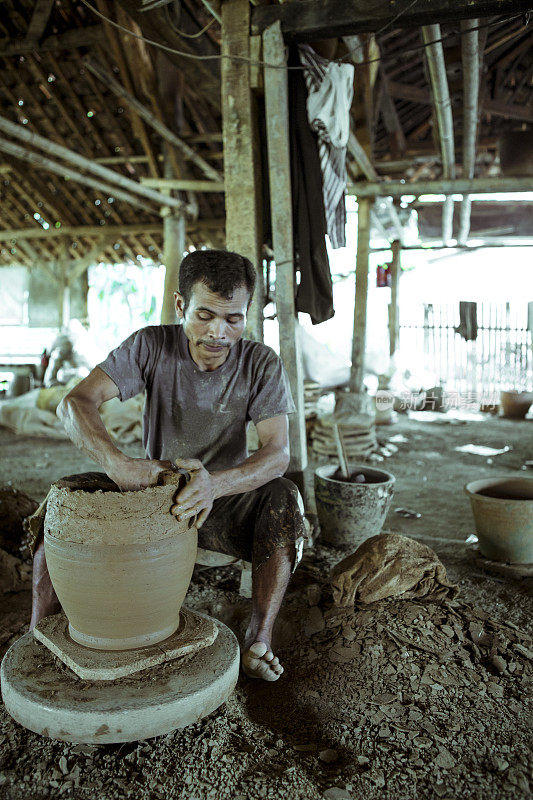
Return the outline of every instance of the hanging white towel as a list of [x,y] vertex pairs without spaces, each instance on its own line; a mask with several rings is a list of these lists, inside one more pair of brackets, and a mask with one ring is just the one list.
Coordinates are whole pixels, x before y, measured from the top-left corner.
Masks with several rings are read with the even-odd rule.
[[344,197],[346,186],[346,148],[350,127],[350,110],[353,94],[354,65],[331,62],[315,53],[309,45],[298,45],[300,61],[305,68],[304,75],[308,93],[307,104],[307,113],[310,126],[317,134],[323,187],[323,195],[328,236],[334,249],[345,246],[345,236],[346,214]]

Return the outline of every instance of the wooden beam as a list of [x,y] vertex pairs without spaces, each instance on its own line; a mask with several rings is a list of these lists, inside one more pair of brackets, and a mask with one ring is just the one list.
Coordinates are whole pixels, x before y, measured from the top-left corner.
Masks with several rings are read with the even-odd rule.
[[225,0],[222,6],[222,54],[226,57],[221,64],[224,153],[224,168],[227,247],[250,259],[256,268],[257,278],[255,296],[249,312],[247,332],[250,337],[261,341],[263,337],[263,288],[261,214],[260,158],[256,104],[251,90],[249,62],[227,58],[232,55],[248,58],[250,51],[249,23],[250,7],[249,0]]
[[[507,103],[502,101],[486,99],[483,104],[482,114],[486,114],[529,122],[533,122],[533,104],[523,105],[524,106],[514,103]],[[389,81],[388,88],[391,96],[400,99],[408,100],[412,102],[427,105],[432,105],[431,93],[426,88],[402,83],[394,81]]]
[[17,242],[17,249],[19,249],[30,259],[32,263],[37,264],[42,261],[42,256],[34,248],[29,242]]
[[157,210],[149,206],[138,197],[114,186],[82,174],[67,166],[54,161],[32,151],[26,149],[0,136],[0,150],[25,162],[31,164],[36,168],[45,170],[57,174],[64,179],[71,180],[82,185],[88,186],[99,192],[106,192],[118,199],[122,200],[151,214],[157,214]]
[[83,47],[92,47],[102,43],[105,37],[104,28],[102,24],[96,24],[72,29],[60,34],[48,36],[38,44],[24,39],[14,40],[0,40],[0,57],[8,57],[27,54],[36,51],[40,53],[49,52],[57,52]]
[[224,181],[214,181],[174,178],[160,178],[156,179],[152,178],[141,178],[141,184],[145,186],[162,190],[194,191],[199,192],[224,192]]
[[194,163],[210,180],[221,180],[221,174],[216,170],[198,154],[182,139],[175,134],[139,101],[129,93],[99,64],[92,59],[86,58],[83,63],[97,77],[117,96],[130,106],[168,142],[179,150],[185,158]]
[[399,181],[348,184],[347,193],[361,198],[376,197],[400,197],[404,195],[414,195],[433,194],[437,195],[495,193],[510,193],[533,192],[533,177],[513,178],[475,178],[471,180],[466,179],[419,181],[412,183],[403,183]]
[[349,386],[351,392],[361,398],[363,390],[366,339],[369,260],[371,211],[373,203],[372,198],[364,198],[359,202],[358,217],[355,299],[354,310],[354,321],[352,347],[352,359]]
[[431,93],[428,87],[422,87],[414,85],[406,84],[393,80],[389,80],[387,86],[391,97],[405,100],[426,105],[431,105],[432,103]]
[[[301,473],[307,465],[307,453],[304,398],[303,389],[303,371],[297,331],[298,322],[295,307],[295,291],[296,287],[294,263],[289,133],[288,82],[286,69],[270,69],[265,66],[264,77],[265,99],[273,245],[276,268],[275,302],[279,327],[280,353],[287,372],[297,413],[289,416],[290,460],[289,473]],[[263,46],[264,60],[270,64],[286,66],[286,54],[279,23],[264,31]]]
[[[103,226],[97,225],[63,226],[46,230],[39,228],[35,228],[0,230],[0,241],[43,239],[49,239],[62,237],[79,238],[91,238],[103,235],[117,238],[135,235],[158,235],[163,233],[163,223],[146,223],[142,224],[107,225]],[[187,232],[193,232],[205,230],[223,230],[225,223],[225,218],[215,218],[198,220],[187,223]]]
[[515,103],[507,103],[496,100],[484,100],[482,113],[526,122],[533,123],[533,103],[522,106]]
[[214,133],[193,134],[183,135],[183,139],[190,143],[204,143],[223,142],[223,137],[222,132],[212,132]]
[[76,216],[72,213],[73,209],[69,208],[57,194],[53,195],[43,181],[39,179],[35,172],[14,161],[10,181],[11,185],[25,200],[28,206],[28,211],[34,213],[36,201],[43,203],[43,216],[48,217],[54,221],[60,221],[66,224],[75,224]]
[[388,24],[398,28],[407,28],[468,18],[509,15],[528,12],[532,6],[529,0],[435,0],[414,3],[410,0],[336,0],[291,0],[280,5],[263,5],[255,7],[252,12],[251,34],[261,33],[279,19],[284,37],[296,41],[342,37],[365,32],[375,32]]
[[91,248],[88,253],[81,258],[66,262],[65,267],[65,278],[67,286],[71,286],[89,267],[96,263],[98,257],[106,245],[106,237],[102,236]]
[[440,156],[429,154],[423,154],[416,156],[412,156],[411,158],[405,157],[401,159],[385,159],[378,161],[374,161],[374,165],[377,171],[386,175],[397,172],[399,172],[403,175],[408,169],[434,163],[440,160]]
[[34,44],[40,40],[43,35],[55,2],[55,0],[37,0],[33,9],[32,16],[26,34],[26,42]]
[[97,163],[105,165],[123,164],[132,163],[130,164],[144,163],[148,163],[148,157],[145,155],[134,155],[132,156],[110,156],[102,157],[94,159]]
[[0,116],[0,130],[23,141],[69,162],[121,187],[140,195],[161,205],[173,206],[180,209],[185,205],[183,201],[168,197],[99,164],[67,148],[28,130],[24,126],[15,124],[4,117]]
[[392,97],[389,90],[389,82],[383,65],[380,65],[381,87],[380,111],[386,129],[390,137],[390,149],[393,156],[403,155],[407,148],[407,144],[401,123]]

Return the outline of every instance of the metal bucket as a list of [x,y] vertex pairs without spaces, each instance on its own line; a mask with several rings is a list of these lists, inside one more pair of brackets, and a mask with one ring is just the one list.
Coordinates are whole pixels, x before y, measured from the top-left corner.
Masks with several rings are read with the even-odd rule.
[[472,481],[464,487],[471,503],[481,553],[490,560],[523,564],[533,563],[533,478],[523,477],[501,477]]
[[337,464],[321,466],[315,470],[315,497],[322,538],[327,542],[345,549],[353,549],[370,537],[380,533],[390,506],[394,490],[395,477],[386,471],[369,468],[365,465],[349,465],[353,473],[363,473],[367,479],[376,482],[356,483],[337,479],[332,476],[340,469]]

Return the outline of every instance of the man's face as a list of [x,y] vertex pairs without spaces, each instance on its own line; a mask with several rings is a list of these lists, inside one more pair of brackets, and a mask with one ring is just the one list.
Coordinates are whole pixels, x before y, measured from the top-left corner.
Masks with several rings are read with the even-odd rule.
[[241,337],[245,328],[247,310],[250,298],[245,286],[235,288],[231,299],[227,299],[211,291],[203,282],[196,282],[188,305],[185,309],[183,296],[179,293],[175,293],[176,310],[178,318],[183,320],[183,328],[189,343],[189,350],[192,358],[202,371],[212,371],[225,362],[230,349]]

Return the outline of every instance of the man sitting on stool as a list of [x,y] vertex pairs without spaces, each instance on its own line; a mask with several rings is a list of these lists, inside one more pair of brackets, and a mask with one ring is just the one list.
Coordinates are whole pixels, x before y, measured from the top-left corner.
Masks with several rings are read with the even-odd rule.
[[[295,484],[282,477],[289,463],[288,414],[295,410],[281,359],[267,345],[242,338],[255,283],[255,271],[250,261],[235,252],[199,250],[187,255],[181,263],[175,304],[179,325],[149,326],[131,335],[66,396],[57,410],[72,441],[100,465],[121,490],[138,490],[157,483],[159,473],[175,465],[191,472],[191,479],[178,495],[171,511],[180,521],[196,517],[199,530],[198,547],[225,553],[252,562],[252,613],[243,645],[242,666],[247,675],[275,682],[284,670],[271,650],[272,629],[290,579],[298,561],[305,530]],[[147,392],[142,429],[146,458],[129,458],[117,448],[106,431],[98,410],[103,402],[117,396],[122,402],[143,391]],[[58,611],[58,602],[49,579],[42,540],[35,550],[32,627],[44,616]],[[246,430],[250,420],[255,423],[261,447],[252,456],[247,455]]]

